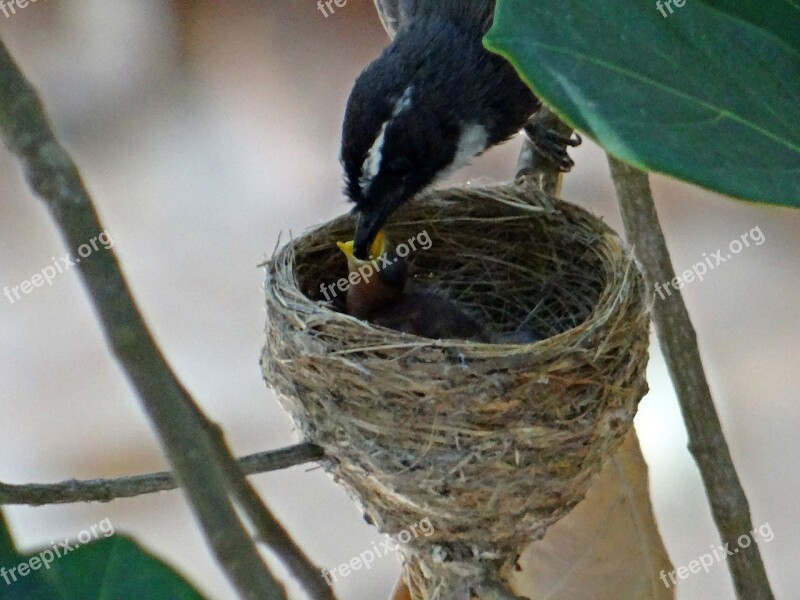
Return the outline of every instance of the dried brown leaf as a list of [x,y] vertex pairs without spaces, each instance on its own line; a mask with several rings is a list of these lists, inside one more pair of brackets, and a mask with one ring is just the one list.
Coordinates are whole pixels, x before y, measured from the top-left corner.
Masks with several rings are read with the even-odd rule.
[[633,428],[620,449],[605,465],[583,500],[571,513],[551,527],[543,539],[528,546],[518,561],[518,570],[510,575],[509,581],[514,592],[534,600],[573,600],[587,598],[594,600],[669,600],[674,598],[674,588],[668,590],[659,577],[661,571],[669,572],[673,569],[658,531],[649,496],[647,466],[642,455],[636,434]]

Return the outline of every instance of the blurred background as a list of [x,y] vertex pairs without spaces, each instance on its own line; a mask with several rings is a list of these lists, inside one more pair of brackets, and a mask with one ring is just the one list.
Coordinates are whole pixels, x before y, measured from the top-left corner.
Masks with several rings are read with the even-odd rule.
[[[350,0],[325,17],[313,0],[171,0],[83,0],[33,3],[0,21],[0,36],[42,94],[56,130],[74,156],[112,237],[135,295],[169,361],[208,414],[223,425],[239,454],[280,447],[295,442],[292,425],[264,384],[257,366],[264,325],[261,264],[279,240],[349,210],[341,192],[338,143],[345,102],[354,78],[388,41],[370,0]],[[654,176],[659,211],[678,273],[758,226],[765,238],[683,290],[698,333],[711,388],[757,525],[769,523],[775,538],[761,548],[777,598],[797,598],[800,527],[797,516],[800,405],[798,391],[800,211],[762,208],[729,200],[681,183]],[[166,465],[138,402],[108,350],[76,271],[71,271],[13,303],[0,297],[0,481],[16,483],[117,476],[163,469]],[[105,518],[180,569],[213,600],[229,600],[235,596],[211,556],[179,491],[105,504],[6,509],[14,535],[24,549],[72,536]],[[664,363],[654,342],[649,372],[651,392],[642,403],[636,426],[650,467],[653,504],[673,564],[685,565],[718,543],[697,470],[687,451],[685,431]],[[357,508],[320,469],[297,468],[252,478],[267,502],[318,566],[333,568],[370,547],[380,536],[363,521]],[[26,187],[18,165],[3,148],[0,152],[0,286],[16,286],[66,252],[43,206]],[[621,228],[606,164],[600,150],[589,141],[572,153],[578,165],[566,181],[562,195]],[[401,567],[389,556],[341,580],[336,589],[343,600],[387,598]],[[455,182],[503,180],[513,175],[519,139],[491,152],[454,177]],[[726,567],[721,563],[680,583],[679,599],[735,598]]]

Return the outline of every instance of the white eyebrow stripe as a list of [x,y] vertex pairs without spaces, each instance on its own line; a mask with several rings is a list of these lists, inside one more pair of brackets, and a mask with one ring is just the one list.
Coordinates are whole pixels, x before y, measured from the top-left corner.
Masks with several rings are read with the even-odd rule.
[[405,90],[403,94],[400,99],[396,103],[393,112],[393,118],[400,114],[404,110],[411,106],[411,98],[413,91],[413,86],[409,85]]
[[369,151],[367,157],[363,163],[361,177],[358,181],[363,193],[366,193],[372,181],[379,171],[382,160],[382,149],[385,139],[386,130],[390,121],[388,120],[383,124],[379,133],[375,141]]
[[362,192],[366,194],[374,178],[380,170],[382,159],[382,150],[387,129],[391,121],[401,113],[412,105],[411,99],[413,91],[413,86],[409,85],[395,104],[392,115],[388,120],[384,122],[375,141],[368,152],[367,156],[362,166],[361,176],[359,182]]

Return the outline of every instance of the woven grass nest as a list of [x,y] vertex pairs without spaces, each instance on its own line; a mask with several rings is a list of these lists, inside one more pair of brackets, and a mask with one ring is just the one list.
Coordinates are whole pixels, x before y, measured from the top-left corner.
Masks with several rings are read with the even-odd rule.
[[533,330],[546,339],[530,344],[495,344],[422,338],[378,327],[341,313],[322,297],[321,286],[347,276],[347,267],[334,242],[352,238],[355,220],[341,217],[289,242],[268,263],[266,285],[267,339],[262,358],[263,374],[305,439],[320,445],[331,458],[325,466],[359,503],[367,519],[388,534],[398,535],[427,518],[434,528],[431,536],[413,536],[403,548],[415,598],[436,598],[437,568],[479,578],[484,565],[514,561],[524,544],[542,537],[547,528],[580,502],[605,459],[614,453],[631,425],[638,403],[645,393],[649,322],[643,282],[623,243],[609,227],[585,210],[519,183],[492,187],[437,190],[422,196],[394,215],[386,233],[395,244],[427,232],[433,245],[409,254],[409,288],[424,287],[444,292],[498,332]]

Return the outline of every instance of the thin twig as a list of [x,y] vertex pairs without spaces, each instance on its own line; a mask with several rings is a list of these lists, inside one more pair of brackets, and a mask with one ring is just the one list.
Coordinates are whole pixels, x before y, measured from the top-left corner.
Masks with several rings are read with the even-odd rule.
[[[675,290],[666,297],[653,300],[652,314],[663,353],[676,389],[689,439],[689,448],[698,465],[711,506],[713,516],[724,543],[740,550],[727,557],[738,597],[742,600],[771,600],[773,596],[757,544],[739,548],[737,538],[753,530],[749,506],[731,458],[705,375],[694,329],[680,292]],[[627,238],[642,269],[651,295],[657,282],[670,282],[676,277],[655,207],[647,174],[609,156],[611,171],[618,196]]]
[[[255,489],[246,478],[242,466],[231,457],[224,470],[230,490],[242,510],[250,520],[260,542],[264,543],[278,556],[301,583],[312,598],[333,600],[333,591],[323,576],[320,568],[312,564],[301,548],[297,545],[281,524],[272,514],[263,502]],[[219,453],[227,453],[222,430],[218,428],[218,435],[212,438],[218,446]]]
[[[138,395],[155,429],[176,477],[183,488],[213,552],[242,598],[275,600],[286,597],[285,591],[263,562],[254,542],[236,512],[229,493],[231,478],[244,476],[225,445],[218,428],[205,417],[171,370],[155,342],[136,305],[113,250],[109,249],[80,262],[77,267],[92,299],[110,346]],[[4,46],[0,42],[0,130],[8,147],[21,161],[30,185],[44,201],[70,250],[74,250],[105,231],[73,161],[55,138],[38,96],[18,68]],[[307,588],[315,586],[294,573]],[[314,596],[333,599],[332,592]]]
[[[172,473],[168,471],[150,473],[111,479],[73,480],[50,484],[36,484],[13,485],[0,482],[0,505],[26,505],[37,506],[81,502],[106,502],[120,498],[127,498],[175,489],[179,487]],[[279,470],[313,461],[321,460],[324,456],[323,450],[314,444],[305,443],[277,450],[252,454],[238,459],[242,471],[247,475]]]

